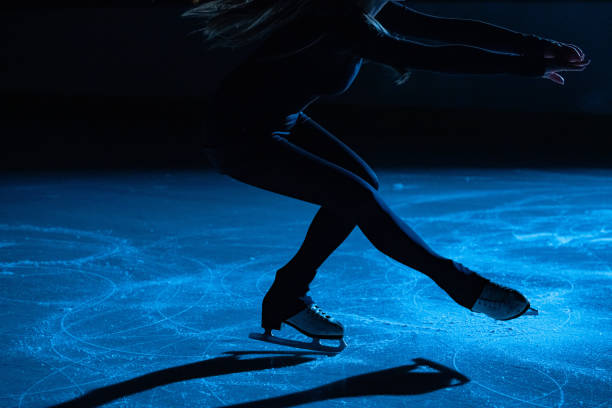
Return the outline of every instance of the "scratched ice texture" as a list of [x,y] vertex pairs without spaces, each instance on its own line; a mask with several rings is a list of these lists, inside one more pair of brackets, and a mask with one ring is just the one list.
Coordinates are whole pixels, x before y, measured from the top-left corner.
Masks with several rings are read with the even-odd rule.
[[[345,325],[348,348],[333,358],[248,339],[248,333],[259,330],[260,302],[277,269],[293,255],[318,207],[249,186],[207,171],[5,174],[0,179],[0,250],[1,376],[0,407],[43,407],[72,401],[72,406],[152,407],[283,406],[335,407],[354,406],[391,407],[609,407],[612,403],[612,271],[612,170],[387,169],[379,171],[382,196],[433,248],[496,281],[521,290],[541,314],[500,323],[456,305],[429,278],[379,253],[357,228],[321,268],[310,293],[319,304]],[[279,334],[296,338],[294,330],[285,326]]]

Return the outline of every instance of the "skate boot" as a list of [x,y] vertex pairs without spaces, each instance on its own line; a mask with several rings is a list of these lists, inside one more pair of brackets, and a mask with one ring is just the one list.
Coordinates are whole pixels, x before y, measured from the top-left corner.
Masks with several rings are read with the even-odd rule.
[[[343,339],[344,329],[342,325],[314,303],[309,296],[305,296],[289,300],[276,297],[272,292],[268,292],[262,306],[262,326],[265,330],[265,334],[251,333],[250,338],[287,346],[312,350],[323,352],[331,355],[342,351],[346,345]],[[282,323],[289,325],[312,339],[311,343],[283,338],[272,335],[272,330],[280,330]],[[335,347],[320,344],[320,339],[339,340],[339,345]]]
[[483,313],[492,318],[498,320],[510,320],[518,317],[524,314],[537,315],[537,310],[531,308],[528,300],[519,292],[515,290],[489,281],[485,285],[479,297],[471,309],[472,312]]
[[284,322],[309,337],[324,339],[342,339],[344,330],[340,323],[325,312],[317,305],[312,300],[308,295],[300,298],[304,303],[306,307],[296,314],[284,320]]

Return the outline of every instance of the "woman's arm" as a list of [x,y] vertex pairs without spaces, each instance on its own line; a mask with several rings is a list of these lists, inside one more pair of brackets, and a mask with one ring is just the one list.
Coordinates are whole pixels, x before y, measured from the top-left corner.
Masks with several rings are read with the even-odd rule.
[[387,32],[375,28],[377,21],[366,15],[356,10],[347,15],[337,30],[351,44],[354,53],[364,58],[391,66],[401,72],[416,69],[447,73],[466,74],[513,74],[529,76],[543,76],[546,72],[546,61],[542,58],[520,55],[502,54],[475,47],[463,45],[445,45],[437,46],[427,45],[401,38]]
[[564,71],[583,71],[590,61],[573,61],[562,58],[531,55],[502,54],[475,47],[462,45],[453,45],[431,46],[397,37],[387,31],[372,17],[354,7],[345,11],[341,25],[336,22],[329,27],[344,39],[346,45],[355,55],[391,66],[400,72],[416,69],[447,73],[464,74],[512,74],[537,77],[544,77],[561,84],[564,80],[557,72]]
[[431,39],[449,43],[464,44],[497,51],[519,54],[536,53],[542,55],[545,47],[551,47],[551,41],[533,35],[525,34],[477,20],[441,17],[425,14],[412,9],[397,1],[389,1],[375,17],[388,30],[397,34]]
[[392,66],[401,72],[417,69],[444,73],[459,74],[511,74],[527,76],[540,77],[547,73],[544,59],[497,53],[474,47],[461,45],[450,45],[432,46],[386,36],[378,38],[370,44],[360,47],[361,55],[365,58]]

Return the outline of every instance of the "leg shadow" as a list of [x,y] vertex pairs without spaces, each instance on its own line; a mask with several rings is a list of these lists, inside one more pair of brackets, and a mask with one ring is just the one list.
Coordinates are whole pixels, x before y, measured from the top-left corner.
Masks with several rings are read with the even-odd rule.
[[[243,351],[237,352],[229,351],[226,356],[157,371],[119,383],[95,389],[75,399],[56,405],[50,408],[85,407],[95,407],[106,404],[116,399],[152,389],[156,387],[193,379],[236,373],[294,366],[314,360],[318,353],[310,352],[256,352]],[[251,354],[272,356],[243,359],[239,357]]]
[[[354,397],[373,395],[412,395],[428,393],[445,388],[459,386],[469,382],[468,378],[454,370],[429,360],[418,358],[413,360],[414,364],[402,366],[351,377],[316,388],[273,398],[232,405],[233,408],[242,407],[254,408],[259,407],[273,408],[280,407],[287,407],[339,398]],[[419,371],[415,372],[419,367],[426,367],[436,371],[423,372]]]

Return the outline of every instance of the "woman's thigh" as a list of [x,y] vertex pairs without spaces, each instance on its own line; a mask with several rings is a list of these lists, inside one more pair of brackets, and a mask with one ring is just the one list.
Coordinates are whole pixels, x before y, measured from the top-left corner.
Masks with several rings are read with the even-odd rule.
[[304,149],[357,175],[377,190],[379,186],[378,177],[369,165],[354,151],[329,131],[307,115],[302,112],[300,112],[296,125],[288,136],[286,136],[287,140]]
[[244,183],[283,195],[319,205],[346,211],[356,210],[363,205],[371,203],[371,199],[376,190],[360,176],[349,170],[293,143],[286,138],[288,132],[275,132],[270,137],[251,144],[246,144],[224,149],[220,162],[220,172]]

